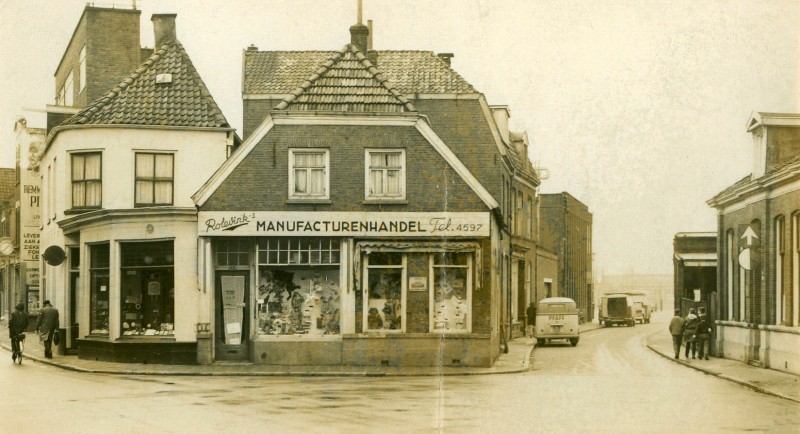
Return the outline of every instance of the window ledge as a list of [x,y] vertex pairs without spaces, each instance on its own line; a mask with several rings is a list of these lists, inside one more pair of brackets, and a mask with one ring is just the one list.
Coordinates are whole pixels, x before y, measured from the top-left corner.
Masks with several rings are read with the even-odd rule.
[[299,199],[290,199],[286,200],[285,204],[330,204],[333,202],[329,199],[301,199],[297,198]]
[[407,205],[408,201],[405,199],[365,199],[361,204],[368,205]]
[[93,211],[97,211],[103,208],[97,207],[95,208],[73,208],[64,210],[64,214],[67,215],[77,215]]

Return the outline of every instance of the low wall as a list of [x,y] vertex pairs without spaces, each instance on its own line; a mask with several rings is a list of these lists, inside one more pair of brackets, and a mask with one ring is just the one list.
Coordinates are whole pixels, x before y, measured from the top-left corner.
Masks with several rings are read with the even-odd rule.
[[725,358],[737,360],[746,363],[754,361],[768,368],[800,375],[800,328],[795,327],[756,325],[742,322],[728,321],[717,321],[717,351]]

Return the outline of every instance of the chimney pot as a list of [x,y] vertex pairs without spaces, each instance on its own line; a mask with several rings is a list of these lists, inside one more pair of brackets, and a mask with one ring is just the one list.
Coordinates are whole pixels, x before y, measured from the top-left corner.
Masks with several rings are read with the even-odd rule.
[[155,44],[155,48],[157,49],[163,44],[169,42],[174,42],[176,39],[176,26],[175,21],[177,14],[153,14],[151,20],[154,26]]
[[258,51],[258,47],[256,45],[252,44],[249,44],[251,45],[247,47],[247,51]]

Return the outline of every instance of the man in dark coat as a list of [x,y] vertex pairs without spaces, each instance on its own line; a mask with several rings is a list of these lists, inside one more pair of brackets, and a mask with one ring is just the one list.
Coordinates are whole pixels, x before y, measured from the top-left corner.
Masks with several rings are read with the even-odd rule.
[[59,312],[51,304],[49,300],[44,300],[43,307],[40,311],[39,317],[37,322],[36,329],[40,336],[40,341],[43,342],[45,357],[48,358],[52,358],[52,352],[51,348],[54,332],[59,328]]
[[536,307],[535,302],[531,302],[529,306],[527,307],[526,312],[526,316],[528,335],[530,337],[534,336],[534,331],[536,319]]
[[19,340],[20,340],[19,336],[22,335],[27,328],[29,322],[27,313],[24,312],[24,304],[19,302],[16,306],[16,310],[11,314],[8,327],[11,340],[12,350],[12,360],[15,361],[20,350]]
[[700,320],[697,325],[697,329],[695,333],[696,337],[696,344],[698,352],[698,358],[707,360],[709,359],[710,339],[713,325],[704,312],[700,312]]

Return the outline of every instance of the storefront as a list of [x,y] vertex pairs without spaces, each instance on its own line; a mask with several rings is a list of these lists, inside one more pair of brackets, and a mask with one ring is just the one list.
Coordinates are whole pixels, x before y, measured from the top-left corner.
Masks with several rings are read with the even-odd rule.
[[216,359],[250,360],[256,363],[295,365],[384,365],[423,366],[446,365],[491,365],[494,356],[491,347],[491,215],[487,212],[438,213],[348,212],[199,212],[198,231],[207,254],[203,256],[206,283],[213,286],[215,305],[211,308]]

